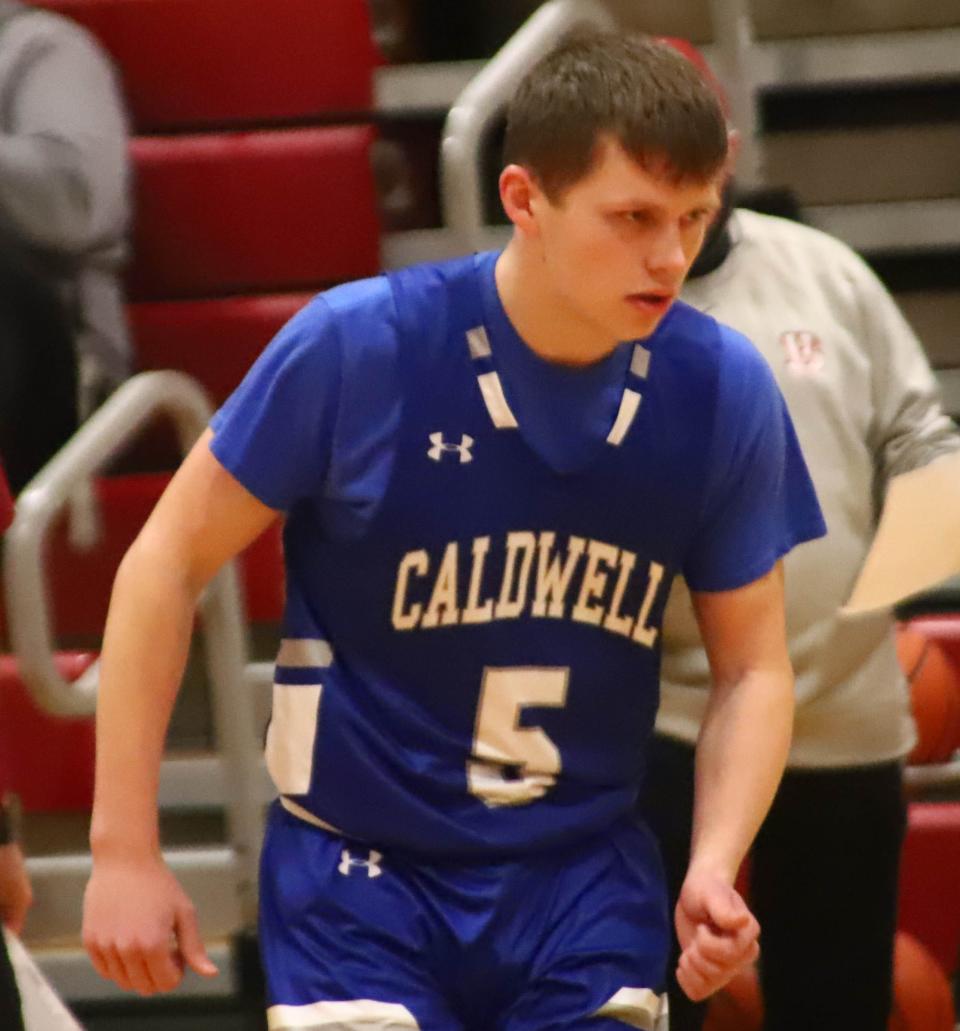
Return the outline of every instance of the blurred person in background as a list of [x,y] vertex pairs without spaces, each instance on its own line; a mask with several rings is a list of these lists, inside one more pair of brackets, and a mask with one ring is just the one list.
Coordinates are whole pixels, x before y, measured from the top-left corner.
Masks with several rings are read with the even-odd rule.
[[[870,546],[889,478],[955,451],[960,444],[955,426],[940,407],[935,381],[921,346],[880,280],[849,247],[824,233],[795,222],[732,207],[733,183],[728,181],[723,210],[709,232],[682,292],[682,300],[743,332],[767,359],[788,404],[829,527],[828,537],[793,552],[785,560],[787,626],[796,682],[796,720],[787,771],[751,852],[749,897],[761,927],[760,971],[768,1028],[780,1031],[884,1031],[890,1008],[899,860],[905,827],[902,767],[915,739],[907,691],[895,651],[890,613],[842,619],[839,614]],[[642,810],[660,839],[675,902],[689,859],[695,774],[694,748],[707,710],[710,673],[686,586],[678,579],[664,615],[661,699]],[[672,1030],[701,1029],[706,1005],[691,1002],[673,981],[670,996]],[[671,40],[716,87],[720,89],[700,54],[684,41]]]
[[126,115],[110,60],[86,31],[66,18],[11,0],[0,0],[0,450],[15,494],[72,433],[78,423],[130,372],[131,359],[118,276],[124,260],[130,212]]

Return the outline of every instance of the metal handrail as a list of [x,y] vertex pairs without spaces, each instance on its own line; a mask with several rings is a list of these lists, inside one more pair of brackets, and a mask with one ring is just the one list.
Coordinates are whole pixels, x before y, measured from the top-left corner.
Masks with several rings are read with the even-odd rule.
[[737,177],[741,185],[748,188],[759,188],[766,179],[760,135],[756,65],[752,18],[748,0],[710,0],[715,43],[713,53],[717,74],[724,83],[730,106],[730,119],[740,136],[740,149],[737,161]]
[[580,25],[613,28],[616,23],[611,13],[597,0],[550,0],[541,6],[494,56],[458,96],[447,116],[441,147],[441,188],[444,225],[455,233],[459,248],[469,252],[484,247],[484,216],[480,164],[481,148],[491,124],[507,104],[530,66],[548,52],[564,34]]
[[[481,147],[492,124],[510,100],[519,83],[532,64],[551,49],[565,33],[583,23],[606,29],[615,27],[615,17],[597,0],[550,0],[542,5],[492,58],[458,96],[447,115],[441,146],[441,192],[444,226],[455,234],[458,251],[482,250],[491,239],[485,227],[481,173]],[[738,164],[738,179],[745,187],[761,187],[765,177],[759,127],[752,21],[747,0],[710,0],[715,39],[714,56],[729,95],[732,121],[740,132],[741,142]]]
[[[122,385],[18,495],[14,522],[4,539],[3,580],[10,639],[22,679],[39,706],[55,714],[67,716],[88,715],[95,711],[98,679],[95,666],[75,683],[67,683],[56,670],[48,593],[44,569],[44,545],[54,519],[98,473],[110,464],[151,421],[162,414],[173,420],[182,453],[186,453],[206,427],[213,411],[204,391],[191,377],[175,371],[141,373]],[[248,647],[243,599],[233,562],[220,569],[198,602],[206,639],[205,653],[212,692],[217,740],[225,763],[226,812],[230,838],[238,858],[240,900],[244,921],[251,925],[255,919],[257,857],[264,824],[258,788],[258,748],[252,697],[246,678]]]

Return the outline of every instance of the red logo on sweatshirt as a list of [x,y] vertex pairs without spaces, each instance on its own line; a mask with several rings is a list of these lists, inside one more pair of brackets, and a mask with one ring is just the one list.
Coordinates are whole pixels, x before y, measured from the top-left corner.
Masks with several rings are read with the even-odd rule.
[[803,330],[791,330],[780,334],[780,342],[784,350],[786,366],[796,374],[803,375],[815,374],[822,370],[824,363],[823,347],[820,339],[813,331]]

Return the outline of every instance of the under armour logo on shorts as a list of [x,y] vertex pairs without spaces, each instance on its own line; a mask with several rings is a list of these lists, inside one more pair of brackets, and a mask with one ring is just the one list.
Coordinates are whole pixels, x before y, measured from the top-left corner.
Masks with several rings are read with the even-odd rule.
[[368,858],[364,859],[354,857],[350,849],[344,848],[341,853],[341,859],[337,869],[342,876],[349,876],[354,869],[366,869],[368,878],[372,879],[381,875],[383,871],[380,863],[384,856],[376,850],[369,850]]
[[432,446],[427,450],[428,457],[437,462],[441,461],[443,453],[458,453],[461,465],[473,461],[471,450],[475,440],[467,434],[462,434],[460,444],[446,443],[441,432],[435,432],[428,435]]

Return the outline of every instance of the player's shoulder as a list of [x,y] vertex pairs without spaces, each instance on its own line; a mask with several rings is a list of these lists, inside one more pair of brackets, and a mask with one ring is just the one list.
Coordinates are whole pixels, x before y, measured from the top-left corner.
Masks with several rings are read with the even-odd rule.
[[664,323],[658,350],[667,353],[682,354],[699,364],[709,366],[725,366],[732,363],[738,367],[766,366],[766,362],[749,339],[737,330],[683,301],[676,301]]
[[740,404],[751,404],[777,391],[775,379],[767,361],[750,339],[734,328],[679,300],[671,310],[658,352],[676,365],[687,392],[701,403],[710,397],[724,410],[735,412]]
[[484,256],[473,254],[443,261],[415,264],[390,273],[390,280],[396,302],[404,317],[418,322],[425,321],[428,326],[436,327],[444,324],[446,312],[458,308],[471,293],[470,288],[476,281]]
[[338,348],[342,346],[376,348],[392,338],[395,320],[392,294],[386,277],[382,275],[337,285],[318,294],[292,317],[279,335],[289,346],[307,350]]
[[318,296],[336,319],[362,320],[379,319],[385,324],[392,324],[400,305],[417,313],[434,314],[456,290],[457,284],[475,275],[477,258],[472,255],[444,261],[415,264],[374,277],[337,286]]
[[385,274],[347,282],[328,289],[318,295],[307,309],[314,308],[314,317],[320,320],[331,318],[335,320],[372,319],[382,319],[389,316],[393,303],[389,280]]

